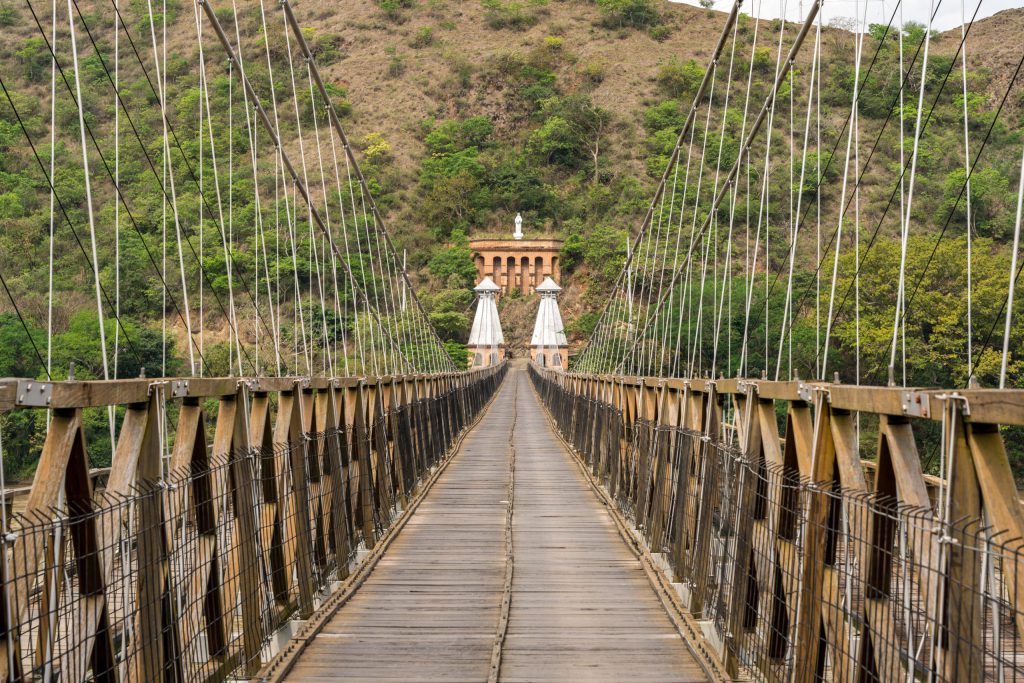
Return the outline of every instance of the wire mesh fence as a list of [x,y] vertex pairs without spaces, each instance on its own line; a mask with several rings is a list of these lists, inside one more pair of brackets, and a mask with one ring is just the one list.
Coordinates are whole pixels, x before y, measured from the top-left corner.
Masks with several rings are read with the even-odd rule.
[[1024,680],[1024,613],[1019,602],[1024,586],[1024,541],[985,524],[986,514],[947,519],[937,505],[909,505],[887,490],[856,490],[840,485],[838,474],[825,482],[802,477],[795,463],[771,464],[753,446],[746,452],[731,438],[714,437],[722,423],[697,430],[625,415],[609,403],[576,393],[533,370],[533,380],[560,429],[624,514],[645,538],[652,552],[663,553],[693,616],[704,622],[732,674],[757,680],[955,681]]
[[[0,615],[0,678],[11,680],[69,681],[108,680],[210,681],[252,676],[269,657],[275,633],[291,619],[308,617],[335,582],[346,579],[360,548],[370,548],[388,531],[417,487],[451,450],[458,435],[482,408],[501,380],[502,371],[468,381],[454,381],[432,395],[386,406],[379,402],[372,419],[314,432],[299,432],[297,440],[216,454],[200,437],[188,463],[156,479],[133,484],[124,491],[94,491],[90,479],[72,470],[86,459],[72,457],[64,481],[37,481],[35,486],[61,490],[58,504],[12,516],[2,538]],[[115,457],[113,471],[124,467]]]

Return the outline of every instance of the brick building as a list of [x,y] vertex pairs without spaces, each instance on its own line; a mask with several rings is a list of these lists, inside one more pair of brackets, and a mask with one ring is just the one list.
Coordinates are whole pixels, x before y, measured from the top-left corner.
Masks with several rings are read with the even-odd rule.
[[503,295],[517,288],[524,294],[532,293],[547,277],[560,281],[559,255],[563,240],[551,238],[523,239],[521,215],[516,216],[516,230],[511,239],[501,238],[472,239],[469,243],[477,270],[478,279],[491,278]]

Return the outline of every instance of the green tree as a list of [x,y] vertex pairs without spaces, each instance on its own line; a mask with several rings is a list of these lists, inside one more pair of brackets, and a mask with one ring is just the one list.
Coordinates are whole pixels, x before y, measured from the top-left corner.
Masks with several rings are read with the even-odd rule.
[[464,283],[466,287],[472,287],[476,276],[476,268],[465,234],[458,229],[452,232],[452,244],[438,248],[429,262],[430,271],[434,276],[447,281],[454,276],[460,283]]
[[432,128],[423,141],[432,154],[452,154],[473,147],[479,149],[483,148],[490,143],[494,132],[493,124],[488,117],[479,116],[461,120],[447,120]]
[[662,19],[652,0],[596,0],[601,11],[603,24],[608,27],[629,27],[641,29],[661,24]]
[[659,67],[657,75],[657,82],[664,94],[671,98],[686,100],[691,100],[706,72],[695,60],[691,59],[684,62],[674,55],[666,62],[662,63]]
[[564,241],[559,254],[560,266],[563,273],[571,273],[583,261],[585,254],[585,245],[583,237],[578,234],[571,234]]
[[588,94],[575,94],[563,97],[553,97],[541,102],[541,114],[545,121],[531,136],[529,145],[532,151],[546,162],[560,165],[572,170],[579,169],[587,160],[591,160],[593,171],[593,183],[598,181],[602,146],[608,135],[612,120],[611,113],[595,104]]
[[469,368],[471,361],[471,356],[464,344],[451,340],[446,340],[444,344],[445,349],[454,362],[456,367],[461,369],[465,369]]
[[35,349],[45,349],[46,345],[45,331],[29,324],[28,333],[14,312],[0,313],[0,376],[33,378],[45,375]]
[[447,340],[460,339],[464,339],[468,333],[470,324],[468,316],[464,313],[452,311],[432,313],[428,315],[431,324],[441,338]]

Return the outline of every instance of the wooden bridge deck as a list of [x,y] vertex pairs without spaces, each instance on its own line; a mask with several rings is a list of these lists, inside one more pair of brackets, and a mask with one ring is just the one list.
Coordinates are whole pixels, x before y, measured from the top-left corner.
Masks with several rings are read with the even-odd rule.
[[[364,585],[310,643],[290,673],[289,680],[444,681],[487,681],[494,661],[498,662],[501,681],[700,681],[707,677],[670,621],[637,560],[618,535],[613,522],[552,430],[524,371],[513,368],[488,411]],[[512,502],[510,555],[507,541],[510,492]],[[510,596],[506,622],[501,603]]]

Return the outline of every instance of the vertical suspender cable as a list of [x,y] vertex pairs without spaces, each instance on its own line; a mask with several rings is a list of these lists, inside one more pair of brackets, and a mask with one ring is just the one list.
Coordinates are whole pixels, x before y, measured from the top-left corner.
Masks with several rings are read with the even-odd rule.
[[1014,233],[1007,298],[999,386],[1000,390],[1005,388],[1008,370],[1010,336],[1013,311],[1018,259],[1022,222],[1022,210],[1024,210],[1024,154],[1022,154],[1021,171],[1018,192]]
[[967,304],[966,319],[966,335],[967,365],[969,372],[973,367],[973,325],[972,240],[972,206],[971,193],[969,129],[967,79],[967,57],[965,1],[961,0],[961,39],[962,47],[961,64],[962,86],[962,104],[964,147],[964,167],[966,178],[965,200],[966,204],[966,216],[965,225],[967,266],[966,273]]
[[[54,294],[54,279],[55,215],[55,187],[50,183],[49,190],[49,209],[48,282],[47,327],[47,344],[46,367],[47,376],[52,377],[53,310]],[[56,59],[54,55],[51,60],[50,118],[51,122],[50,141],[50,167],[49,176],[52,180],[55,176],[56,118]],[[56,46],[57,8],[57,0],[52,1],[52,26],[51,45]],[[48,410],[47,419],[49,425],[50,414]]]
[[[707,69],[695,94],[685,122],[677,138],[673,151],[637,234],[633,242],[634,248],[627,250],[626,260],[614,286],[616,291],[624,286],[635,251],[635,247],[650,224],[655,209],[667,183],[670,171],[677,162],[680,150],[695,121],[699,103],[703,98],[711,80],[711,69]],[[713,63],[719,58],[728,38],[729,33],[737,19],[743,0],[735,0],[709,62]],[[598,320],[598,327],[611,315],[612,303],[617,298],[613,296],[609,298]],[[580,356],[586,355],[590,345],[589,339]]]
[[[910,166],[910,175],[905,212],[902,217],[901,234],[901,250],[899,280],[890,359],[889,364],[890,374],[894,368],[898,334],[903,312],[906,284],[906,262],[911,214],[913,202],[920,140],[922,129],[923,106],[927,72],[932,24],[935,12],[934,0],[932,0],[928,24],[925,31],[921,76],[921,84],[919,89],[914,138]],[[906,380],[904,375],[904,385]]]
[[[341,139],[347,156],[352,164],[361,188],[367,187],[365,180],[338,119],[336,110],[327,92],[318,67],[311,53],[288,0],[280,0],[291,30],[310,67],[311,75],[327,107],[329,120]],[[374,215],[376,225],[392,254],[397,252],[376,204],[371,198],[370,209]],[[416,305],[423,320],[429,320],[418,297],[412,296],[413,300]],[[403,271],[402,276],[411,293],[413,290],[407,275]],[[449,370],[455,368],[445,352],[446,366]],[[443,344],[434,332],[433,341],[443,350]]]
[[[700,237],[707,231],[715,214],[725,197],[734,184],[737,173],[749,148],[773,106],[776,93],[795,62],[795,58],[817,16],[823,0],[817,0],[812,6],[800,30],[796,36],[785,61],[778,73],[774,83],[751,128],[751,132],[741,144],[741,152],[726,178],[724,186],[708,208],[708,216],[703,222],[699,233]],[[680,273],[687,270],[693,254],[691,249],[681,267],[673,276],[672,287],[678,280]]]
[[[243,73],[241,80],[243,87],[247,89],[258,118],[270,136],[275,148],[279,150],[282,161],[286,170],[291,177],[296,190],[301,194],[303,199],[310,208],[311,216],[321,231],[328,232],[328,228],[319,211],[315,208],[307,187],[302,183],[298,174],[288,155],[284,151],[279,138],[248,78]],[[216,34],[231,63],[237,63],[237,57],[209,0],[197,0]],[[361,291],[364,300],[379,325],[380,321],[366,296],[365,291]],[[396,342],[391,336],[386,340],[391,346],[392,351],[396,349]],[[408,364],[403,354],[398,350],[399,356]]]
[[[104,316],[96,235],[90,171],[86,141],[86,130],[81,87],[81,80],[74,18],[72,8],[72,0],[67,1],[69,28],[74,67],[74,78],[77,97],[78,118],[83,164],[85,195],[90,234],[90,241],[93,266],[94,282],[97,310],[103,372],[105,381],[110,379]],[[108,415],[110,443],[112,457],[116,444],[114,406],[108,406]]]

